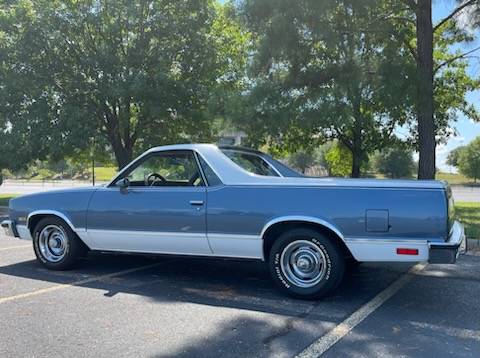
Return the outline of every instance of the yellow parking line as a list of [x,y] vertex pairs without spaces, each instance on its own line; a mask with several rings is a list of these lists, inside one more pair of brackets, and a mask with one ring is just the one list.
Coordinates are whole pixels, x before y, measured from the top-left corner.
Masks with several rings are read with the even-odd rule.
[[7,297],[0,298],[0,304],[20,299],[39,295],[75,286],[77,286],[97,281],[122,275],[127,274],[146,269],[154,267],[159,265],[161,263],[156,263],[148,265],[142,266],[109,274],[93,277],[64,284],[60,284],[45,288],[29,292]]
[[30,244],[28,245],[12,246],[13,247],[0,248],[0,251],[4,251],[8,250],[24,248],[31,247],[33,246]]

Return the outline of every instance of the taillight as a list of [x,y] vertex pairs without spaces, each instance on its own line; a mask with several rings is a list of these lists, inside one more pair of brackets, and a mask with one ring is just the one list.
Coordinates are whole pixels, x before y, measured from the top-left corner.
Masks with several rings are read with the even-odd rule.
[[398,249],[396,251],[398,255],[418,255],[418,249],[406,248],[396,248]]

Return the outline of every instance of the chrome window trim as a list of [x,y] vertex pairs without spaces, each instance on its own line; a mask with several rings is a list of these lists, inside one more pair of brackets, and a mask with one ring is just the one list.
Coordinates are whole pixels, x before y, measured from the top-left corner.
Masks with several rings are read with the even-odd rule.
[[204,187],[208,187],[210,186],[204,173],[203,169],[199,160],[198,155],[199,155],[197,151],[193,150],[192,152],[193,152],[198,169],[203,181],[204,185]]
[[[218,174],[218,173],[210,163],[206,160],[205,156],[200,153],[197,151],[195,151],[200,158],[205,161],[205,162],[210,168],[214,173],[223,185],[225,185],[223,181],[219,175]],[[202,171],[203,173],[203,169],[202,167]],[[201,168],[201,163],[200,166]]]

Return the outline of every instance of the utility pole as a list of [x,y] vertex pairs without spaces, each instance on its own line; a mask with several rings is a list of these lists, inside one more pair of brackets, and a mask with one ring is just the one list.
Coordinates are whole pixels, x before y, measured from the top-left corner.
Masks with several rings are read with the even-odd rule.
[[92,185],[95,186],[95,137],[93,137],[93,141],[92,158]]

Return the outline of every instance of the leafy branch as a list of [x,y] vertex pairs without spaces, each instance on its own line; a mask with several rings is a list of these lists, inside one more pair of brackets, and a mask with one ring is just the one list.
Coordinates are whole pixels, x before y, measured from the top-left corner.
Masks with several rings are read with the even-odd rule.
[[443,67],[448,65],[453,62],[458,60],[461,59],[469,58],[468,54],[469,55],[479,50],[480,50],[480,46],[471,50],[453,57],[443,62],[434,68],[434,73],[436,73]]
[[449,15],[444,18],[438,23],[434,26],[433,31],[437,31],[440,27],[448,21],[453,18],[459,13],[466,8],[479,2],[477,1],[479,0],[470,0],[465,2],[452,11]]

